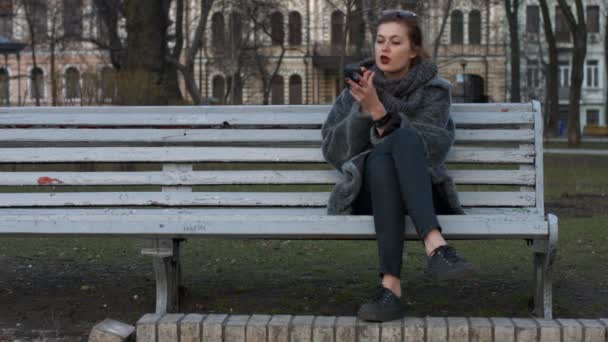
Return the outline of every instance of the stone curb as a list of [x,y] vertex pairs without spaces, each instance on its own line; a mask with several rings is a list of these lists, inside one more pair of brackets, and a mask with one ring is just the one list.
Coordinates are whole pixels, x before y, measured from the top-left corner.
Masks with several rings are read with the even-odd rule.
[[137,323],[136,342],[159,342],[163,341],[190,342],[377,342],[467,342],[471,341],[548,342],[608,342],[608,319],[563,319],[549,320],[532,318],[466,317],[408,317],[390,322],[374,323],[359,320],[355,317],[269,315],[181,314],[168,314],[164,315],[146,314]]

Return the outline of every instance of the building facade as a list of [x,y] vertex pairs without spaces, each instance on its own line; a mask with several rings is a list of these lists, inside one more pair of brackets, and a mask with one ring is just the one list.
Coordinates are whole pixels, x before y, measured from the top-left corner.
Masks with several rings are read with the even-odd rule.
[[[582,132],[586,125],[606,125],[606,84],[608,80],[606,75],[605,54],[606,46],[604,45],[606,12],[605,1],[599,0],[583,0],[587,32],[587,51],[584,69],[580,108],[580,127]],[[526,0],[519,12],[520,24],[522,58],[521,60],[522,100],[538,99],[542,101],[545,95],[546,66],[548,62],[548,51],[540,8],[538,0]],[[557,3],[549,1],[548,7],[557,44],[559,69],[559,105],[558,122],[562,121],[561,127],[566,127],[569,99],[572,64],[572,53],[574,46],[568,25],[565,17]]]
[[[197,56],[195,67],[195,79],[206,104],[331,104],[344,87],[340,75],[340,65],[372,56],[374,42],[372,17],[384,9],[368,5],[377,1],[361,0],[359,4],[366,15],[347,15],[346,1],[308,0],[269,1],[269,8],[248,8],[246,0],[216,0],[207,20],[204,44]],[[33,14],[9,0],[0,0],[0,37],[25,43],[27,47],[18,55],[6,55],[0,66],[0,103],[7,105],[35,105],[37,96],[41,105],[74,105],[111,104],[113,70],[108,52],[89,42],[75,41],[51,46],[48,39],[69,35],[103,39],[104,30],[93,6],[93,0],[56,0],[40,1]],[[510,70],[507,21],[503,0],[454,0],[447,14],[443,0],[422,1],[400,0],[397,7],[416,11],[419,15],[427,51],[436,57],[440,75],[452,82],[453,102],[503,102],[509,99]],[[588,50],[586,58],[581,107],[581,130],[587,124],[606,125],[606,84],[604,34],[605,6],[602,0],[585,0],[588,35]],[[522,100],[544,99],[545,68],[548,58],[542,20],[537,0],[525,0],[520,6],[521,79]],[[566,119],[573,45],[567,25],[555,2],[550,2],[550,11],[558,44],[560,67],[560,120]],[[185,30],[185,46],[189,46],[200,14],[199,1],[186,1]],[[119,32],[125,36],[124,20],[119,23]],[[47,37],[44,41],[36,41],[31,35]],[[32,40],[35,40],[36,64],[32,51]]]

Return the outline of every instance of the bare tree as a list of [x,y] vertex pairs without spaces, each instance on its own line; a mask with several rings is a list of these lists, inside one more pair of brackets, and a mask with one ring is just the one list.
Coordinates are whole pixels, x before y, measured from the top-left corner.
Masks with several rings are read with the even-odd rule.
[[31,78],[33,94],[31,94],[35,100],[36,106],[40,106],[40,99],[41,97],[40,90],[42,86],[39,82],[44,82],[44,78],[38,77],[37,70],[39,71],[37,55],[37,47],[45,42],[46,30],[47,30],[46,13],[47,8],[45,0],[20,0],[20,4],[23,10],[25,21],[27,25],[27,30],[29,37],[29,44],[31,49],[33,69],[30,76]]
[[517,0],[505,0],[505,6],[510,36],[509,43],[511,55],[511,85],[510,83],[511,102],[521,102],[521,96],[520,61],[520,57],[519,32],[518,11],[520,2]]
[[433,54],[432,58],[435,63],[437,59],[438,50],[441,43],[441,39],[445,30],[446,25],[451,11],[453,0],[447,0],[445,5],[444,7],[443,14],[441,19],[441,23],[439,31],[436,36],[434,41],[433,50]]
[[545,128],[544,133],[545,137],[548,136],[548,132],[552,130],[555,126],[555,117],[559,111],[559,92],[558,75],[559,71],[558,66],[558,54],[556,40],[550,15],[549,9],[547,4],[547,0],[540,0],[539,2],[541,10],[545,35],[545,39],[548,45],[548,56],[549,60],[546,71],[546,88],[545,93],[544,120]]
[[583,80],[584,70],[584,62],[586,57],[587,47],[587,31],[582,0],[575,0],[576,12],[576,16],[565,0],[558,0],[559,5],[565,17],[571,32],[574,43],[572,65],[570,94],[569,99],[569,108],[567,132],[569,145],[580,145],[580,110],[581,88]]

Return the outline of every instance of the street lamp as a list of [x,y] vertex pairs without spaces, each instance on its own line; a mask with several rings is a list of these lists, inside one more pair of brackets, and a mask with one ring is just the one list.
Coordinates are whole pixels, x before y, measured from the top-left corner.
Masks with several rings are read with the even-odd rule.
[[462,70],[463,89],[463,102],[466,102],[466,80],[465,73],[467,64],[466,60],[462,60],[461,62]]

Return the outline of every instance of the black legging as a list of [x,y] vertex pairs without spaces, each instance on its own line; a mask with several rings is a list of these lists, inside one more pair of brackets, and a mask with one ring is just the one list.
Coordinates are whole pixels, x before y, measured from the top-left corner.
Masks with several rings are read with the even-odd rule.
[[405,213],[410,216],[420,238],[424,239],[430,230],[437,228],[441,231],[434,209],[431,177],[427,169],[427,163],[423,143],[415,128],[401,128],[394,131],[375,147],[367,157],[362,188],[354,204],[354,213],[361,215],[373,215],[377,241],[380,267],[380,276],[387,273],[400,278],[404,242],[405,224]]

